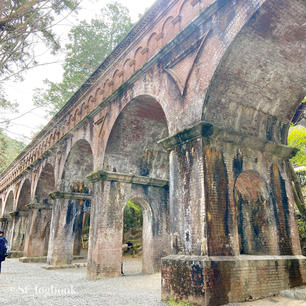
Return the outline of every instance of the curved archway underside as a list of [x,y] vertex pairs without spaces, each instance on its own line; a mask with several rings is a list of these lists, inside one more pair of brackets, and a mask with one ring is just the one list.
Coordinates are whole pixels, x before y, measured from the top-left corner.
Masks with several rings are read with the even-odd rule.
[[252,17],[236,37],[226,52],[215,73],[206,96],[203,113],[203,120],[265,139],[282,143],[286,143],[286,128],[306,92],[305,29],[305,2],[297,0],[268,0],[262,6]]

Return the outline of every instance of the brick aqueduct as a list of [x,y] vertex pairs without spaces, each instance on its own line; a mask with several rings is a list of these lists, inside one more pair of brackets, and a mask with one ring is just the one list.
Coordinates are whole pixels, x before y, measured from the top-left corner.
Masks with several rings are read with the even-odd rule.
[[144,216],[143,237],[143,272],[162,271],[162,300],[174,299],[204,305],[217,305],[271,295],[284,288],[293,287],[306,282],[306,258],[302,256],[294,214],[294,195],[288,172],[288,159],[296,150],[286,145],[288,127],[296,109],[306,93],[305,28],[306,4],[301,0],[158,0],[88,80],[0,177],[0,205],[1,227],[5,230],[13,251],[23,253],[25,257],[47,256],[48,264],[56,266],[71,263],[72,257],[80,252],[80,236],[85,215],[90,215],[90,224],[87,269],[87,278],[95,279],[120,275],[123,216],[123,209],[128,200],[133,200],[142,207]]

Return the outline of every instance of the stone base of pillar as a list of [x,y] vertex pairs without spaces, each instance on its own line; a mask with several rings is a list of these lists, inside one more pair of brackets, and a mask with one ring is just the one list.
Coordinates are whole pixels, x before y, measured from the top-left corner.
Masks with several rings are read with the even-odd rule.
[[[47,256],[41,256],[39,257],[21,257],[19,258],[19,262],[26,263],[47,263]],[[84,256],[76,255],[77,256],[73,256],[73,260],[78,260],[85,259],[85,257]],[[52,267],[54,266],[49,266]]]
[[49,265],[41,267],[44,269],[49,270],[51,270],[65,269],[78,268],[82,268],[87,267],[87,263],[73,263],[71,264],[67,264],[56,266]]
[[162,300],[166,302],[172,301],[189,303],[192,305],[198,305],[215,306],[230,303],[249,301],[277,294],[282,290],[302,285],[306,283],[306,257],[302,256],[260,256],[244,255],[236,257],[224,256],[205,257],[201,256],[170,255],[162,259]]
[[24,256],[24,252],[22,251],[14,251],[12,250],[8,256],[8,258],[19,258]]
[[47,256],[47,261],[48,265],[54,267],[58,266],[59,267],[68,265],[72,265],[72,261],[75,260],[85,259],[85,257],[80,255],[74,255],[71,257],[70,255],[69,260],[59,260],[52,258],[50,259],[49,260]]
[[47,256],[43,256],[39,257],[23,257],[19,258],[19,262],[26,263],[46,263],[47,261]]

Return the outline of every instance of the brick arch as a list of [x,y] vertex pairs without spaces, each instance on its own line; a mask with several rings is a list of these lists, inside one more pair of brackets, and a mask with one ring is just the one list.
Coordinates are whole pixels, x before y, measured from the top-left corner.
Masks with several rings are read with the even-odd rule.
[[80,114],[80,118],[81,118],[85,115],[84,110],[85,112],[85,103],[84,101],[81,105],[79,113]]
[[112,92],[113,88],[113,81],[109,79],[107,79],[104,83],[104,87],[103,87],[105,92],[105,96],[111,95],[109,94]]
[[[153,237],[152,226],[154,218],[152,208],[150,204],[144,199],[141,197],[137,196],[135,197],[131,197],[131,201],[137,204],[141,208],[142,212],[143,221],[142,244],[142,271],[150,273],[150,272],[154,271],[153,246],[152,239]],[[122,210],[123,220],[124,218],[124,212],[127,202],[123,206]]]
[[133,60],[129,58],[127,58],[124,63],[123,65],[124,77],[124,81],[126,81],[128,76],[130,76],[130,75],[134,70],[133,65],[131,65],[131,64]]
[[4,205],[3,210],[3,217],[8,217],[10,212],[14,210],[14,192],[12,189],[8,192],[3,205]]
[[142,66],[145,61],[146,57],[146,52],[142,52],[144,51],[144,48],[141,46],[137,48],[134,55],[135,66],[135,70],[137,70]]
[[[164,112],[160,103],[151,96],[145,95],[141,95],[129,101],[117,114],[116,117],[111,117],[112,123],[107,123],[110,132],[107,136],[107,144],[104,156],[103,169],[110,171],[126,173],[132,173],[136,175],[148,176],[150,175],[163,178],[168,178],[168,164],[167,155],[156,141],[168,136],[168,123]],[[118,162],[120,156],[125,156],[125,163]],[[164,167],[163,171],[158,169]],[[160,158],[159,162],[156,160]]]
[[169,16],[165,21],[162,26],[162,32],[161,32],[163,36],[163,40],[168,43],[170,39],[173,35],[173,30],[174,24],[172,22],[174,18],[171,16]]
[[51,192],[55,191],[55,186],[54,167],[49,163],[45,163],[47,164],[42,167],[35,189],[34,194],[35,202],[43,204],[51,204],[51,200],[49,196]]
[[18,195],[16,199],[16,210],[22,210],[26,209],[26,205],[30,203],[31,201],[31,183],[29,179],[27,177],[22,183],[22,184],[18,193]]
[[197,0],[185,0],[182,4],[179,10],[179,16],[182,16],[181,21],[181,26],[184,27],[188,22],[189,18],[185,18],[187,17],[190,17],[190,15],[194,16],[198,14],[200,6],[199,5],[201,1],[202,0],[195,1]]
[[96,100],[95,96],[92,96],[92,95],[88,98],[88,102],[86,103],[90,104],[94,104],[96,101]]
[[154,31],[150,36],[147,42],[147,45],[146,46],[148,50],[148,57],[151,57],[154,53],[155,52],[156,52],[158,45],[158,43],[156,39],[157,35],[156,31],[155,33]]
[[103,94],[103,91],[100,87],[96,89],[95,94],[94,96],[95,100],[99,101],[99,98],[102,98]]
[[[281,0],[266,0],[260,8],[255,13],[249,8],[245,17],[237,15],[238,10],[233,11],[233,17],[230,22],[226,16],[220,17],[219,32],[218,34],[223,43],[220,47],[219,55],[215,55],[213,60],[218,64],[207,92],[204,104],[202,119],[229,128],[236,129],[261,138],[280,143],[286,143],[287,127],[296,109],[306,93],[306,85],[305,39],[305,2],[295,0],[291,1]],[[218,27],[213,31],[218,32]]]
[[78,120],[79,113],[79,109],[77,108],[74,112],[73,118],[74,126]]
[[93,152],[90,144],[87,140],[83,139],[77,139],[72,146],[67,155],[61,177],[63,184],[61,187],[62,191],[70,191],[73,183],[80,182],[84,182],[88,187],[89,183],[86,177],[88,175],[93,171],[94,167],[94,163]]
[[114,83],[113,88],[117,88],[121,83],[122,82],[122,78],[119,76],[122,76],[120,71],[118,70],[120,69],[116,69],[113,74],[112,79]]

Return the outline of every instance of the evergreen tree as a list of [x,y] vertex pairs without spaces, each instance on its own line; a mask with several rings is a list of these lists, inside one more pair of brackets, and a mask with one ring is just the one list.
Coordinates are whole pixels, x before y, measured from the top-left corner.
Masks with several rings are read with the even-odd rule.
[[69,99],[77,90],[89,77],[113,49],[118,44],[131,28],[132,24],[128,9],[116,2],[113,3],[107,4],[105,8],[101,10],[101,18],[92,19],[90,23],[83,21],[78,25],[72,28],[69,34],[70,43],[66,44],[63,81],[58,83],[45,80],[48,89],[37,89],[34,99],[36,105],[45,106],[49,108],[51,116],[62,108]]

